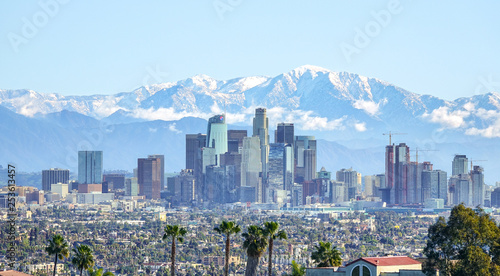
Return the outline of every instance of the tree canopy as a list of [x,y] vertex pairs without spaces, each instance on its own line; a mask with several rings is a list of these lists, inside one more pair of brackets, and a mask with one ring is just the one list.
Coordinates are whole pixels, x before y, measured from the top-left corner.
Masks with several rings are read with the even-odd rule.
[[428,275],[432,275],[436,269],[439,269],[441,275],[481,275],[485,276],[492,275],[500,275],[500,229],[493,219],[480,208],[472,209],[461,204],[454,207],[447,222],[444,217],[439,217],[438,221],[429,227],[427,244],[424,250],[424,252],[428,259],[424,264],[423,270]]
[[341,266],[342,258],[341,260],[341,255],[340,251],[329,242],[322,242],[320,241],[318,245],[315,245],[315,251],[311,253],[311,257],[318,267],[328,267]]

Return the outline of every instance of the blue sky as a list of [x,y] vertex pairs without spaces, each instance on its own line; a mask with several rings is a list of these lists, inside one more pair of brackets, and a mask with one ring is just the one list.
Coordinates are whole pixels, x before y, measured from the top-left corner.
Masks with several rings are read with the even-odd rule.
[[[335,71],[346,71],[384,80],[420,94],[431,94],[448,100],[493,90],[500,91],[500,85],[484,85],[486,79],[500,84],[500,36],[499,1],[261,1],[251,0],[163,1],[70,1],[42,0],[38,1],[1,1],[0,9],[0,89],[31,89],[41,92],[69,95],[109,94],[131,90],[146,84],[179,80],[198,74],[205,74],[220,80],[253,75],[274,76],[305,64],[317,65]],[[350,49],[350,54],[344,54],[343,49]]]

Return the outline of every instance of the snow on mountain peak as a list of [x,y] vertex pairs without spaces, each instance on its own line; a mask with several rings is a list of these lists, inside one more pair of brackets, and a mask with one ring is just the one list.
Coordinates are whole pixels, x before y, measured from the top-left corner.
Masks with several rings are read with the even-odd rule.
[[207,75],[201,74],[199,74],[187,79],[191,81],[194,85],[204,87],[208,89],[213,90],[217,89],[217,81],[211,77]]
[[332,72],[329,70],[318,66],[310,65],[304,65],[298,67],[291,71],[294,71],[304,73],[307,71],[318,72],[325,72],[323,73]]

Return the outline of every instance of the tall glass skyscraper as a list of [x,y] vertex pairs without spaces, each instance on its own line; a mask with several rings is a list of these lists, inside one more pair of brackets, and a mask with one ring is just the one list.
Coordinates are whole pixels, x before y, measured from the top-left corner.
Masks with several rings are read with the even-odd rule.
[[[219,160],[219,155],[228,152],[227,125],[225,119],[225,115],[215,115],[208,120],[207,134],[207,138],[206,147],[215,148],[215,152],[217,160]],[[219,164],[220,160],[216,163]]]
[[160,199],[161,183],[161,158],[138,158],[138,175],[139,195],[145,195],[147,199]]
[[291,187],[293,183],[293,158],[291,145],[282,143],[271,143],[270,146],[269,160],[268,167],[268,187],[272,189],[277,189],[284,190]]
[[294,135],[294,124],[292,123],[279,123],[277,127],[277,129],[275,133],[275,143],[285,143],[293,145],[294,143],[295,136]]
[[[268,179],[267,178],[267,170],[269,151],[269,119],[266,114],[266,108],[257,108],[255,111],[255,116],[253,119],[253,132],[252,137],[259,137],[260,141],[261,155],[262,173],[263,177],[262,178],[264,182]],[[266,183],[262,184],[266,186]]]
[[469,173],[468,164],[468,157],[467,159],[466,155],[455,155],[455,156],[452,163],[452,175],[468,174]]
[[301,183],[305,181],[310,181],[316,177],[316,164],[317,160],[316,155],[316,140],[314,136],[295,136],[294,149],[294,157],[296,161],[295,180],[296,183]]
[[78,151],[78,180],[80,184],[102,184],[103,174],[103,151]]

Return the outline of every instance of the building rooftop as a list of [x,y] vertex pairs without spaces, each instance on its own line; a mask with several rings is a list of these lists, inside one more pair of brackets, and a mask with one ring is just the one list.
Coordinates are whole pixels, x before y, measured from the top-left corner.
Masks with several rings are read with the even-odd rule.
[[0,275],[3,276],[32,276],[31,274],[27,274],[25,273],[12,270],[8,270],[6,271],[0,271]]
[[409,257],[405,256],[389,256],[387,257],[366,257],[360,258],[349,263],[345,265],[347,266],[358,261],[362,260],[376,266],[395,266],[408,265],[421,264],[420,262]]

